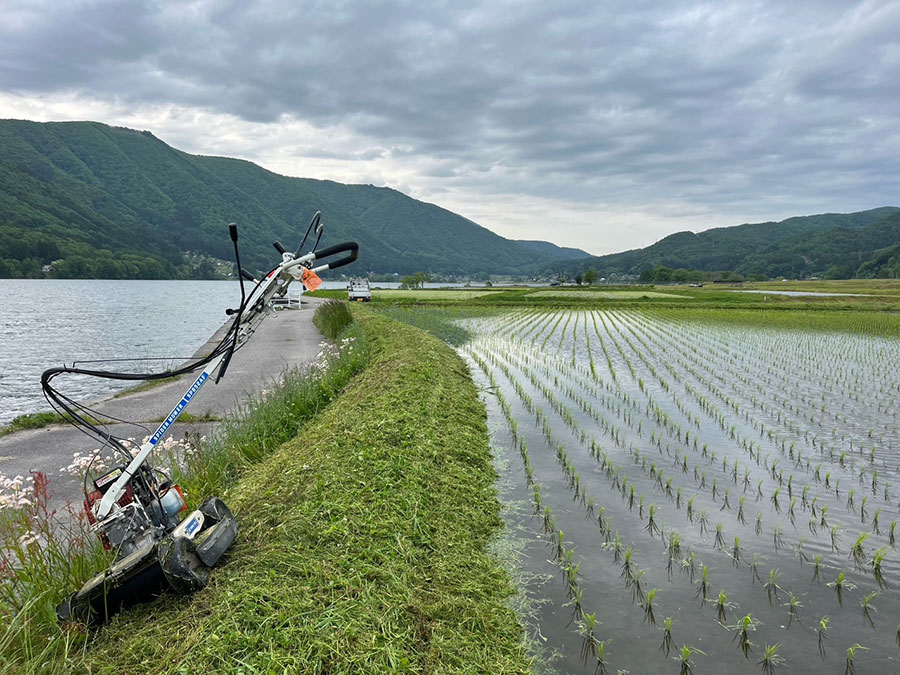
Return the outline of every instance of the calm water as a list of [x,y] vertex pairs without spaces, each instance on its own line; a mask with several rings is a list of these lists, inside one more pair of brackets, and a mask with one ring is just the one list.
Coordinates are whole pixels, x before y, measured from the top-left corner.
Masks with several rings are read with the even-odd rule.
[[[164,357],[181,359],[191,356],[227,319],[224,310],[237,305],[240,297],[237,282],[224,281],[0,280],[0,305],[6,314],[0,325],[0,426],[21,414],[49,409],[40,389],[40,375],[46,368],[91,359]],[[67,377],[65,391],[83,402],[122,388],[123,384],[92,378]]]

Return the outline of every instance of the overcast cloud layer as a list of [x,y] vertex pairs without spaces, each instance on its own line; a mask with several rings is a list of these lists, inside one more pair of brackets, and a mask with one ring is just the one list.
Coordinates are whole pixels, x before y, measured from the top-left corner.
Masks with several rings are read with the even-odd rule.
[[187,152],[245,157],[279,173],[389,186],[454,210],[509,238],[538,238],[600,254],[646,245],[669,233],[831,211],[846,212],[900,203],[900,2],[749,0],[703,4],[672,1],[445,2],[243,2],[2,0],[0,28],[0,117],[42,120],[89,119],[145,129]]

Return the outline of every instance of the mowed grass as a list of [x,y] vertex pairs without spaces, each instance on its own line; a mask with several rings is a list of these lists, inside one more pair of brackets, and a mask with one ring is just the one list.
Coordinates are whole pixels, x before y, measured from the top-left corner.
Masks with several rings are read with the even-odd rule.
[[371,361],[345,391],[289,441],[249,471],[225,496],[240,524],[236,544],[205,590],[190,597],[165,596],[150,605],[123,614],[94,636],[81,669],[91,672],[302,672],[306,673],[425,672],[525,672],[529,668],[516,615],[505,603],[514,590],[500,564],[485,554],[485,545],[501,525],[484,410],[462,360],[447,346],[418,330],[355,308],[355,314],[370,343]]

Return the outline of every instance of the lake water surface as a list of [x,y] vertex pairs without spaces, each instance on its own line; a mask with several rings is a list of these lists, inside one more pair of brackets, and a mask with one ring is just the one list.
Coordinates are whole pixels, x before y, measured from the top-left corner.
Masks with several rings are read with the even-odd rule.
[[[192,356],[226,320],[225,308],[237,306],[240,296],[238,284],[232,281],[0,280],[0,306],[4,307],[5,317],[0,324],[0,426],[19,415],[50,409],[41,392],[40,377],[44,369],[78,361],[97,359],[166,357],[180,360]],[[66,393],[84,401],[124,388],[125,384],[94,378],[69,377],[66,384]]]

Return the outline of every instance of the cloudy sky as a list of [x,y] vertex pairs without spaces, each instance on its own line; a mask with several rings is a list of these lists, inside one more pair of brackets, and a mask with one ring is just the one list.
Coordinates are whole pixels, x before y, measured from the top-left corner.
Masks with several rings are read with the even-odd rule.
[[544,239],[600,254],[647,245],[670,233],[832,211],[846,212],[900,203],[900,1],[802,0],[724,0],[704,4],[675,0],[429,1],[179,0],[0,0],[0,118],[47,120],[87,119],[149,130],[168,143],[187,152],[246,158],[281,174],[389,186],[460,213],[506,237]]

